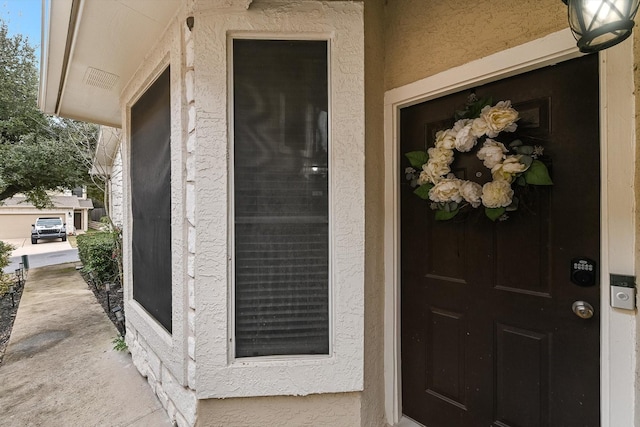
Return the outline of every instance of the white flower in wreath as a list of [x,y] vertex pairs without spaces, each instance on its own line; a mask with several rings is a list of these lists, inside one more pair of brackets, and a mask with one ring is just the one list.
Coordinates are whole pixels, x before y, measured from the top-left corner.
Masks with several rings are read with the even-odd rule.
[[417,181],[418,185],[423,185],[427,183],[437,184],[439,181],[450,172],[450,168],[448,165],[434,162],[431,162],[423,165],[423,169],[419,176]]
[[472,134],[476,137],[478,138],[483,136],[487,134],[488,129],[487,122],[481,117],[477,117],[479,118],[474,119],[472,123],[471,130]]
[[460,203],[463,199],[460,193],[461,180],[454,178],[444,178],[439,182],[430,190],[429,195],[430,200],[437,203],[444,203],[453,202]]
[[455,134],[455,147],[458,151],[463,152],[467,152],[471,150],[476,144],[477,138],[472,132],[472,127],[473,119],[461,119],[456,122],[452,130]]
[[506,158],[503,163],[498,164],[492,168],[491,172],[494,180],[502,180],[507,181],[510,183],[514,181],[515,175],[524,172],[529,168],[526,165],[520,162],[522,155],[511,155]]
[[516,121],[518,120],[519,116],[518,112],[511,107],[511,102],[507,100],[508,101],[500,101],[494,107],[486,106],[481,110],[480,118],[484,120],[487,128],[485,133],[488,137],[493,138],[497,136],[501,132],[514,132],[517,127]]
[[443,177],[447,175],[450,171],[449,165],[454,161],[454,154],[452,150],[436,147],[428,148],[429,161],[423,165],[423,169],[418,178],[418,184],[422,185],[429,182],[435,184],[442,180]]
[[443,148],[433,147],[427,150],[429,157],[429,164],[431,162],[445,165],[449,165],[453,162],[454,158],[454,154],[452,150]]
[[512,202],[514,192],[509,181],[503,180],[495,180],[497,181],[492,181],[485,184],[482,189],[482,196],[481,196],[483,205],[489,208],[497,208],[509,206]]
[[481,185],[475,182],[471,181],[463,181],[460,186],[460,193],[462,197],[466,202],[470,203],[473,208],[477,208],[481,205],[482,187]]
[[528,169],[528,166],[521,162],[522,155],[510,155],[504,160],[503,165],[503,171],[513,174],[518,174],[524,172]]
[[446,130],[441,130],[436,133],[435,148],[441,148],[451,150],[455,147],[455,142],[456,138],[454,134],[450,128]]
[[506,147],[500,142],[490,139],[486,139],[482,147],[477,153],[477,157],[482,160],[485,167],[491,169],[499,163],[500,163],[505,159],[505,155],[508,151]]

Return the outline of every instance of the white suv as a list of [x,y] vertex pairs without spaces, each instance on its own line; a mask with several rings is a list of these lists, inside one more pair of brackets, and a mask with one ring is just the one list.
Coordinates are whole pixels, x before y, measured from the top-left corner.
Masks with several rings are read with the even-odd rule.
[[39,239],[52,239],[61,238],[61,241],[66,241],[67,237],[65,225],[60,217],[41,217],[36,219],[36,223],[32,225],[31,238],[31,243],[36,245]]

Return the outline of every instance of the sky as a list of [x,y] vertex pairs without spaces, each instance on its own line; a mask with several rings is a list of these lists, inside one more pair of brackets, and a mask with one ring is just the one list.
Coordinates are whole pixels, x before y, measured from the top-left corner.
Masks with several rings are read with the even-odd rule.
[[36,48],[36,59],[40,62],[41,26],[41,22],[42,0],[0,0],[0,17],[8,26],[10,36],[18,34],[28,37],[30,45]]

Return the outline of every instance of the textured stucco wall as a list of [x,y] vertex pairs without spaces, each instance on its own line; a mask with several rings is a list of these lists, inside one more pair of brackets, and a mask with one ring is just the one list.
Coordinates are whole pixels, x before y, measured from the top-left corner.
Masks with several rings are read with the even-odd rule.
[[313,427],[323,426],[340,427],[355,427],[360,426],[375,427],[371,424],[360,423],[360,417],[357,409],[360,404],[360,393],[343,393],[339,394],[331,394],[300,396],[282,396],[268,397],[200,400],[198,410],[198,427],[264,427],[268,426]]
[[384,330],[384,235],[384,176],[382,172],[384,163],[384,116],[383,111],[384,87],[381,83],[384,79],[384,0],[366,0],[365,7],[365,157],[365,203],[367,207],[365,217],[365,240],[366,244],[365,261],[365,342],[364,391],[362,397],[362,426],[371,427],[386,425],[384,414],[384,350],[383,346]]
[[120,146],[118,148],[113,162],[110,183],[110,193],[109,197],[110,209],[110,215],[114,224],[122,225],[123,221],[123,189],[122,158]]
[[[176,19],[156,45],[141,62],[139,68],[123,90],[121,96],[121,103],[123,107],[123,120],[121,153],[123,158],[123,174],[125,178],[123,188],[124,209],[123,226],[123,265],[125,300],[125,310],[128,322],[144,336],[149,346],[165,363],[180,382],[186,383],[186,308],[186,259],[185,255],[187,224],[184,200],[185,176],[183,172],[185,168],[184,154],[186,143],[185,132],[183,88],[182,22]],[[171,335],[154,320],[143,307],[133,299],[131,253],[131,247],[133,224],[131,215],[130,148],[130,109],[166,67],[170,65],[171,103],[171,236],[172,274],[172,313],[173,331]]]
[[460,0],[388,0],[387,7],[385,37],[387,41],[386,48],[386,89],[395,88],[448,69],[535,39],[567,27],[567,7],[559,0]]
[[[179,12],[157,43],[141,61],[136,72],[123,90],[121,96],[123,120],[121,153],[122,157],[123,191],[123,261],[126,323],[127,331],[126,340],[132,355],[133,362],[141,374],[146,378],[170,417],[179,427],[189,427],[195,424],[197,400],[191,373],[193,366],[192,338],[193,332],[191,311],[188,305],[189,270],[188,266],[189,224],[185,195],[187,183],[188,124],[187,115],[188,101],[185,89],[188,71],[186,58],[186,26],[183,17],[185,12]],[[133,299],[131,253],[131,238],[132,234],[130,164],[130,109],[167,66],[170,66],[171,104],[171,237],[172,275],[172,334],[167,333],[144,308]]]
[[[365,203],[364,148],[364,43],[362,6],[361,2],[269,1],[253,1],[249,10],[214,10],[207,1],[197,2],[195,6],[194,47],[196,148],[195,167],[196,222],[195,291],[195,344],[197,393],[200,398],[241,397],[279,395],[301,395],[359,391],[363,388],[364,224]],[[287,37],[330,40],[330,127],[331,131],[330,176],[331,277],[332,347],[329,356],[272,357],[257,359],[233,359],[233,338],[229,322],[233,298],[231,291],[233,249],[230,245],[230,194],[231,148],[229,116],[229,45],[231,35],[247,37]],[[359,405],[350,409],[359,415]]]

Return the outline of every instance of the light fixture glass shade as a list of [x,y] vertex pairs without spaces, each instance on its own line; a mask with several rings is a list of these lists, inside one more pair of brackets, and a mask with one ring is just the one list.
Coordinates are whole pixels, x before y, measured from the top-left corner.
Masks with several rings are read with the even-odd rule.
[[568,6],[569,23],[580,50],[585,53],[590,53],[605,49],[621,42],[631,35],[634,24],[633,19],[638,9],[640,0],[563,0]]

